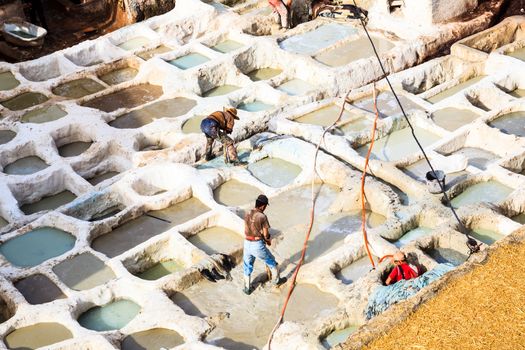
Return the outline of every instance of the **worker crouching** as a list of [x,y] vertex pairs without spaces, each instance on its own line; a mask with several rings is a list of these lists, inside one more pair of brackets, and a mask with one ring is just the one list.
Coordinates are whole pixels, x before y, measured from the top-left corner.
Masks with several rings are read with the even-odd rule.
[[271,238],[269,232],[270,225],[267,217],[264,212],[268,205],[268,198],[264,195],[259,195],[255,202],[255,207],[248,212],[245,217],[245,236],[243,256],[244,284],[244,293],[251,294],[251,276],[256,258],[262,259],[270,269],[273,278],[272,283],[277,286],[286,282],[286,278],[281,278],[279,272],[278,265],[273,255],[269,250],[267,245],[271,245]]
[[387,278],[385,282],[386,285],[390,285],[402,280],[409,280],[415,278],[419,276],[419,272],[417,267],[413,267],[407,263],[405,254],[401,251],[397,251],[393,256],[394,267],[393,269]]
[[206,136],[206,142],[205,159],[208,161],[213,158],[212,152],[214,140],[218,139],[222,144],[226,163],[231,163],[235,165],[241,164],[238,157],[234,142],[228,135],[233,131],[235,120],[239,120],[236,108],[226,108],[222,111],[218,111],[214,112],[204,119],[202,121],[200,126],[201,130]]

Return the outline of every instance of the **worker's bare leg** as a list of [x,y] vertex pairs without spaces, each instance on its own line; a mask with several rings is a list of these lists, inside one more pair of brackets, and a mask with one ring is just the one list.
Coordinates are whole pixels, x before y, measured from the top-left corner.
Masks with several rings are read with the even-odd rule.
[[229,136],[224,133],[220,135],[219,139],[223,145],[225,161],[227,163],[232,163],[236,164],[239,163],[237,152],[235,147],[234,142]]
[[285,4],[280,0],[269,0],[270,5],[277,11],[280,17],[280,23],[282,28],[289,28],[289,15],[288,10]]

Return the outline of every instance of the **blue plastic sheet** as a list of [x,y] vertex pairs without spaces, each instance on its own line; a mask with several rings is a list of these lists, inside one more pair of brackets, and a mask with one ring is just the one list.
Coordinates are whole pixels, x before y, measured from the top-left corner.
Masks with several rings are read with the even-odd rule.
[[367,320],[381,313],[386,310],[391,306],[416,294],[420,290],[453,269],[453,265],[447,263],[437,265],[435,268],[414,279],[400,281],[392,285],[386,286],[380,286],[373,291],[369,299],[365,314]]

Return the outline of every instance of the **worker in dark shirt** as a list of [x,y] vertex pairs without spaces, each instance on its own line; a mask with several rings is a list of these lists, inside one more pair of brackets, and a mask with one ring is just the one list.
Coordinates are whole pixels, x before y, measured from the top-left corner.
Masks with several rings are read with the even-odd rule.
[[273,276],[272,283],[277,286],[286,282],[286,278],[281,278],[279,272],[277,263],[273,255],[269,250],[267,245],[271,245],[271,241],[269,231],[270,225],[267,216],[263,213],[269,204],[268,199],[265,195],[260,195],[256,200],[255,207],[248,212],[245,217],[245,236],[243,256],[244,284],[244,291],[247,295],[251,294],[251,276],[256,258],[263,260],[266,265],[270,268],[271,274]]
[[385,284],[388,285],[393,284],[399,281],[404,280],[409,280],[418,277],[418,271],[411,266],[406,262],[406,258],[404,253],[398,250],[393,257],[393,261],[395,266],[387,278]]

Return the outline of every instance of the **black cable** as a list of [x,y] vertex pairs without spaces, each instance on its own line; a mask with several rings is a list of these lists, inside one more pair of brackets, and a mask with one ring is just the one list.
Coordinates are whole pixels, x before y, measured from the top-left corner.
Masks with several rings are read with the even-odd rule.
[[[451,210],[456,220],[458,221],[460,232],[466,235],[467,239],[467,245],[472,253],[478,251],[479,247],[476,240],[472,238],[458,216],[449,199],[446,193],[444,184],[440,180],[429,159],[415,134],[414,129],[404,110],[402,105],[389,79],[386,71],[382,63],[374,43],[366,27],[363,17],[360,15],[360,21],[376,56],[385,79],[400,108],[403,115],[411,131],[413,137],[424,156],[431,170],[434,177],[437,181],[443,194],[446,204]],[[353,0],[354,5],[357,7],[356,1]]]

